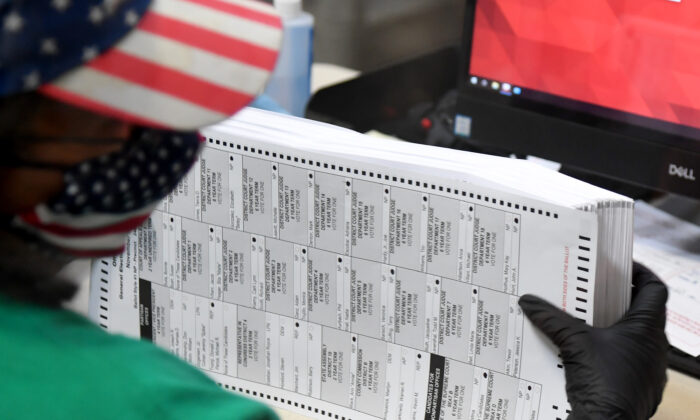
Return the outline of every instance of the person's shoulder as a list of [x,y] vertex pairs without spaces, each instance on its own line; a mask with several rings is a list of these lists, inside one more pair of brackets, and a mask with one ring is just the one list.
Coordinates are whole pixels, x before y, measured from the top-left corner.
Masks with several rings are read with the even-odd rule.
[[130,406],[134,412],[132,418],[188,419],[194,418],[203,419],[252,419],[259,420],[276,418],[272,411],[261,403],[224,391],[211,379],[202,372],[173,355],[151,344],[122,337],[115,337],[123,349],[120,354],[111,356],[115,368],[121,368],[124,385],[137,384],[127,397],[126,403],[139,402]]
[[131,418],[188,419],[194,418],[203,419],[247,419],[253,420],[276,419],[274,413],[263,404],[222,390],[216,383],[201,371],[168,352],[157,347],[149,342],[139,341],[120,336],[109,337],[122,349],[107,356],[110,362],[107,367],[110,371],[120,369],[120,379],[115,381],[115,386],[121,382],[124,387],[134,385],[132,389],[124,396],[124,403],[129,405],[133,412]]
[[222,390],[202,372],[149,342],[118,335],[110,334],[83,317],[66,311],[20,306],[5,302],[0,307],[0,313],[9,316],[0,322],[0,353],[4,354],[0,361],[0,369],[7,374],[5,383],[12,384],[12,390],[0,385],[0,407],[16,412],[24,411],[29,419],[38,416],[72,418],[150,418],[154,416],[165,419],[193,418],[212,419],[260,419],[275,418],[270,410],[263,405]]

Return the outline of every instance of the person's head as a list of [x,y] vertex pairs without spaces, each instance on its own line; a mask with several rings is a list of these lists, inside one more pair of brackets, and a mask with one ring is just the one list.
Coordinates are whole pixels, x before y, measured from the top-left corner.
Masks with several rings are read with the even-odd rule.
[[0,214],[3,220],[0,276],[17,275],[29,258],[29,271],[47,275],[30,261],[47,256],[62,262],[70,255],[101,256],[120,252],[128,232],[142,223],[157,203],[176,185],[194,161],[199,144],[198,128],[223,120],[248,103],[261,90],[274,65],[281,38],[281,23],[270,6],[253,1],[237,0],[139,0],[30,2],[21,0],[0,0],[0,127],[0,137],[5,144],[0,159]]

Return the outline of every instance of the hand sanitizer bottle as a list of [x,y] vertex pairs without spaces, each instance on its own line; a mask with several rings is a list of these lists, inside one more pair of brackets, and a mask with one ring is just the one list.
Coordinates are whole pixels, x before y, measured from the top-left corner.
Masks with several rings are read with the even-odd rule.
[[303,116],[310,94],[310,83],[312,56],[313,26],[313,16],[302,11],[301,0],[274,0],[274,4],[282,19],[284,34],[283,44],[273,74],[264,92],[281,106],[295,116]]

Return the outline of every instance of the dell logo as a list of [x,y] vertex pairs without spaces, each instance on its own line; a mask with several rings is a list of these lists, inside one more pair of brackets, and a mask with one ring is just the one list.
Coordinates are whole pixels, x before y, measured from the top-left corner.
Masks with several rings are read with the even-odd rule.
[[694,173],[692,168],[688,168],[680,166],[673,164],[669,164],[669,175],[693,181],[695,181]]

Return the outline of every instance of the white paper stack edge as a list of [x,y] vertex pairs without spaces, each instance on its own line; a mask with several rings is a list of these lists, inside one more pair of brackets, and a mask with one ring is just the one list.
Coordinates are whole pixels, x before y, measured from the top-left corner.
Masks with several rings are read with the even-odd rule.
[[431,174],[437,173],[473,185],[490,188],[596,214],[598,222],[598,250],[596,259],[593,326],[608,326],[618,320],[628,308],[631,297],[633,219],[634,202],[629,198],[583,182],[524,160],[511,159],[367,136],[350,130],[327,124],[254,109],[246,109],[222,124],[229,130],[247,136],[258,134],[261,140],[282,146],[292,146],[300,150],[323,153],[339,157]]

